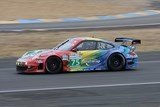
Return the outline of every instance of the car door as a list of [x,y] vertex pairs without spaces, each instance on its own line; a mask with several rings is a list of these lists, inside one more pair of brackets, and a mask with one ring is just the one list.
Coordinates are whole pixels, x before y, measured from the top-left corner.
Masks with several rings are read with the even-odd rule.
[[88,40],[84,41],[77,46],[77,54],[81,56],[80,66],[82,70],[86,71],[91,70],[95,70],[95,66],[101,62],[99,61],[101,60],[97,59],[99,55],[99,51],[97,49],[97,42],[92,40]]
[[104,70],[108,69],[107,68],[107,60],[111,52],[113,51],[114,45],[110,43],[102,41],[97,41],[97,49],[99,52],[99,56],[100,57],[96,58],[100,60],[99,66],[98,64],[97,69]]
[[100,70],[106,70],[107,66],[106,62],[107,62],[106,60],[107,56],[110,51],[111,47],[112,49],[113,47],[114,46],[105,42],[99,41],[88,40],[81,42],[78,46],[74,48],[75,50],[75,51],[70,57],[70,61],[69,66],[70,64],[71,71],[83,71]]
[[87,71],[94,70],[106,70],[107,68],[107,58],[109,54],[109,53],[112,49],[114,47],[113,45],[106,42],[100,41],[86,41],[82,42],[79,46],[77,46],[78,51],[76,52],[82,57],[81,60],[81,67],[82,69]]

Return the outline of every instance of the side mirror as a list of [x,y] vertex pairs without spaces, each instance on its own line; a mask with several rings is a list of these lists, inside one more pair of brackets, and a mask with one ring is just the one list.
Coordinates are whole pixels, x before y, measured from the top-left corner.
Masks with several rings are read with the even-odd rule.
[[79,50],[76,48],[74,48],[70,51],[77,52]]

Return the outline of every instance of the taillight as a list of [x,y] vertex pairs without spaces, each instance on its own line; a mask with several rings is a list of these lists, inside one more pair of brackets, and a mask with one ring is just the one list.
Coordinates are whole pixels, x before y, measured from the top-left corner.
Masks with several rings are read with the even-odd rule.
[[130,51],[129,54],[133,56],[135,56],[136,55],[134,51]]

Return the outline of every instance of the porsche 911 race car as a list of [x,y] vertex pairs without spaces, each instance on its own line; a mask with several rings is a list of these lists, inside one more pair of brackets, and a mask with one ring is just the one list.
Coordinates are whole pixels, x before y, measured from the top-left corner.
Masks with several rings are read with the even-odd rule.
[[[116,38],[114,42],[112,42],[105,40],[92,37],[77,37],[73,38],[70,38],[58,45],[52,49],[45,49],[29,51],[27,52],[21,57],[16,61],[16,68],[19,74],[20,73],[55,73],[68,72],[85,71],[89,71],[108,70],[117,71],[129,69],[136,69],[138,65],[138,57],[136,53],[135,52],[135,45],[141,43],[141,40],[134,39],[130,38]],[[119,44],[115,43],[116,42],[122,42],[122,44]],[[127,44],[130,43],[130,45]]]

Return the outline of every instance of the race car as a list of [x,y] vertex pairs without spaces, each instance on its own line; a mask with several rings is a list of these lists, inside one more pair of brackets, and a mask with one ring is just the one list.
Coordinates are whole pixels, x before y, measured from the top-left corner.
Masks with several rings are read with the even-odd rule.
[[[118,71],[130,69],[136,69],[138,65],[138,57],[135,51],[136,44],[140,44],[141,40],[130,38],[116,38],[114,42],[109,41],[92,37],[73,37],[75,38],[70,38],[66,40],[52,49],[44,49],[29,51],[27,52],[21,57],[16,61],[16,70],[20,73],[53,73],[70,72],[85,71],[83,72],[92,71],[97,71],[101,70],[110,71]],[[122,44],[119,44],[115,42],[122,42]]]

